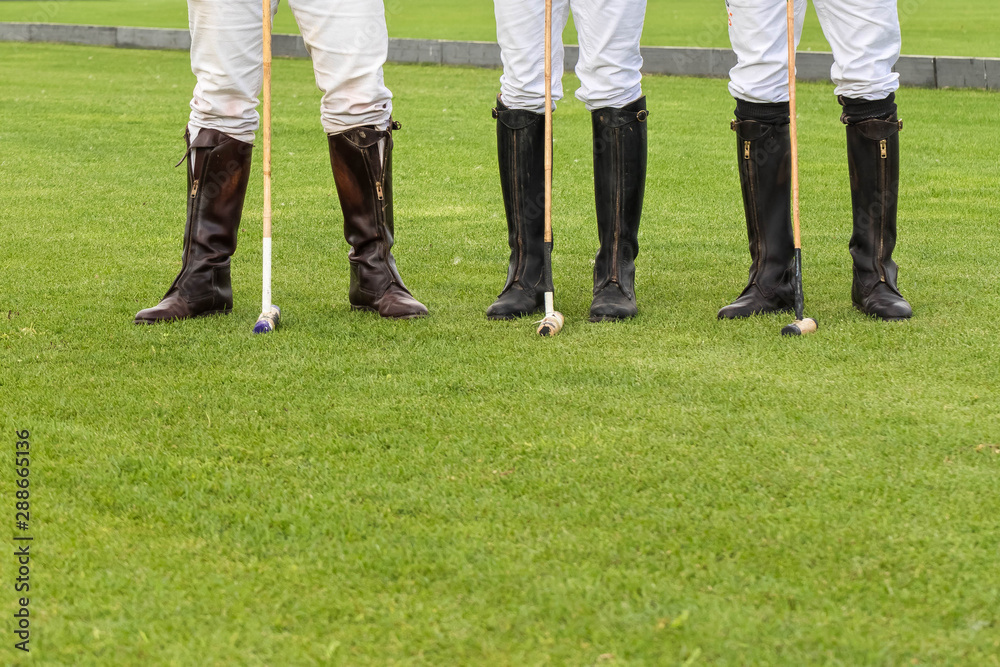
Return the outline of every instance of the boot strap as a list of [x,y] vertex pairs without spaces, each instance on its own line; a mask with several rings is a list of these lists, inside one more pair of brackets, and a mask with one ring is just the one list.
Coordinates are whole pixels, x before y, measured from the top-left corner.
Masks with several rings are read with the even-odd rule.
[[214,148],[222,144],[229,136],[217,130],[205,129],[201,130],[194,142],[190,142],[190,131],[186,128],[184,134],[185,140],[187,144],[187,149],[180,160],[175,164],[175,168],[179,166],[189,159],[190,155],[195,148]]

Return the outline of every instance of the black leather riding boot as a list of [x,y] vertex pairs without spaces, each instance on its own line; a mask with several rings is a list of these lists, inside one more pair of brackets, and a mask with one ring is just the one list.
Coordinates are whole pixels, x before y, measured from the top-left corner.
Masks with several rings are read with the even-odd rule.
[[[735,120],[731,125],[737,136],[739,172],[747,226],[751,263],[747,286],[735,301],[719,310],[718,319],[742,318],[761,313],[792,311],[794,299],[792,268],[794,246],[791,223],[790,153],[791,149],[787,104],[783,104],[784,113],[772,114],[769,123],[751,119]],[[775,107],[781,105],[757,105],[739,101],[737,110],[746,109],[752,114],[760,107]]]
[[253,145],[232,138],[216,130],[202,129],[193,143],[188,140],[188,198],[181,270],[158,306],[139,311],[135,317],[135,324],[152,324],[157,322],[230,312],[233,304],[230,271],[230,258],[236,250],[238,230],[248,183]]
[[493,115],[497,122],[497,141],[500,178],[508,229],[508,241],[511,252],[506,283],[498,298],[488,309],[486,314],[489,319],[509,319],[542,311],[544,307],[544,286],[542,282],[544,250],[544,115],[528,111],[508,109],[498,97]]
[[638,253],[638,233],[643,203],[647,166],[647,121],[646,98],[642,97],[623,108],[604,108],[593,110],[592,117],[596,214],[600,244],[594,267],[594,296],[590,311],[590,320],[594,322],[619,320],[634,317],[637,313],[634,279],[635,275],[635,259]]
[[853,210],[853,231],[849,246],[853,261],[852,300],[855,308],[866,314],[885,320],[902,320],[912,317],[912,309],[897,288],[898,267],[892,258],[897,236],[897,210],[899,186],[899,132],[903,123],[893,114],[886,118],[873,118],[851,123],[849,99],[845,111],[848,157]]
[[410,294],[399,275],[391,250],[394,240],[392,185],[392,130],[400,127],[394,121],[389,130],[379,130],[371,125],[328,136],[331,165],[344,217],[345,238],[352,248],[349,254],[350,270],[349,299],[352,309],[378,312],[383,318],[410,319],[428,315],[427,308]]

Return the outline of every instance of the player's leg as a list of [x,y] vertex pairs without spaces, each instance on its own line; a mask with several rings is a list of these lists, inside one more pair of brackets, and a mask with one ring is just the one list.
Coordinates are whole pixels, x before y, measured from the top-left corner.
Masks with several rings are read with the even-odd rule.
[[899,192],[899,129],[895,93],[898,88],[898,76],[892,69],[900,54],[900,31],[895,0],[864,2],[857,0],[816,0],[817,12],[834,53],[835,62],[832,72],[846,130],[853,214],[853,231],[849,245],[853,261],[852,302],[861,312],[886,320],[908,319],[913,311],[900,292],[897,283],[898,267],[892,258],[897,236],[897,215]]
[[642,93],[640,68],[642,64],[639,45],[646,8],[646,0],[572,0],[571,4],[580,44],[580,56],[576,71],[582,84],[576,95],[592,113],[593,154],[597,224],[600,245],[595,260],[593,298],[589,316],[592,321],[620,320],[634,316],[638,313],[635,292],[635,259],[638,254],[638,233],[643,203],[647,164],[647,122],[646,100]]
[[[538,114],[544,114],[544,3],[536,0],[496,0],[494,4],[497,27],[497,38],[500,46],[503,69],[500,81],[500,99],[508,109],[529,111]],[[569,0],[553,0],[552,33],[552,97],[554,102],[562,99],[563,91],[561,78],[564,66],[564,50],[561,37],[569,16]]]
[[344,217],[344,235],[351,247],[349,255],[350,275],[349,299],[353,309],[374,311],[388,318],[412,318],[427,315],[427,309],[409,293],[400,275],[392,251],[395,237],[392,176],[393,131],[400,128],[391,118],[391,93],[384,84],[382,68],[387,56],[388,40],[383,3],[379,0],[289,0],[313,62],[316,81],[322,93],[321,118],[328,140],[332,170]]
[[137,314],[134,322],[140,324],[229,312],[233,303],[230,274],[230,257],[236,251],[237,235],[248,182],[254,133],[259,121],[256,109],[262,78],[262,8],[259,4],[237,0],[188,0],[189,21],[192,40],[191,53],[192,70],[197,78],[186,135],[188,147],[188,197],[181,270],[160,303]]
[[[727,4],[730,40],[739,62],[731,71],[729,89],[736,101],[735,119],[730,126],[736,133],[737,156],[751,260],[748,283],[738,298],[718,312],[719,319],[741,318],[761,313],[790,311],[793,305],[792,264],[794,250],[791,223],[790,156],[791,146],[789,128],[787,27],[785,0],[729,0]],[[796,44],[799,39],[807,3],[796,2]]]
[[[543,310],[544,193],[544,3],[534,0],[495,0],[498,39],[503,65],[501,88],[493,114],[496,121],[499,172],[506,216],[510,254],[507,278],[499,297],[486,311],[489,319],[509,319]],[[568,18],[568,0],[554,0],[552,34],[552,100],[559,100],[562,96],[563,49],[561,35]]]

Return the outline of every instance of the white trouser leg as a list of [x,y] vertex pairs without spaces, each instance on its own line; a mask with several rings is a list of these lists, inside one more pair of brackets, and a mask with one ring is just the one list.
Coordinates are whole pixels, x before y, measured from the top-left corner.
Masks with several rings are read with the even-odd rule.
[[[571,5],[578,32],[581,56],[575,70],[582,84],[576,95],[590,110],[606,107],[622,107],[641,96],[640,71],[642,63],[639,46],[647,0],[553,0],[553,100],[560,100],[563,94],[561,79],[564,63],[564,52],[561,36],[567,22]],[[508,107],[542,113],[544,108],[544,4],[536,0],[494,0],[498,39],[501,48],[504,72],[501,78],[501,98]]]
[[575,96],[591,111],[604,107],[621,108],[641,97],[641,73],[642,61],[639,45],[646,9],[646,0],[570,0],[580,46],[580,57],[575,71],[582,83]]
[[[822,27],[834,53],[835,63],[831,70],[831,77],[837,86],[835,94],[864,99],[883,99],[898,88],[898,75],[891,72],[900,52],[900,34],[895,0],[814,0]],[[726,0],[730,16],[730,39],[739,62],[731,71],[729,89],[733,96],[749,102],[768,103],[787,101],[787,37],[785,0]],[[795,0],[797,46],[807,6],[806,0]]]
[[[317,84],[323,93],[321,111],[324,130],[329,134],[363,125],[385,124],[391,112],[391,94],[382,81],[382,66],[386,58],[388,42],[382,0],[290,0],[313,61]],[[262,82],[262,6],[254,0],[188,0],[189,22],[192,38],[191,63],[197,82],[191,103],[190,128],[193,135],[203,128],[215,129],[244,142],[253,142],[259,119],[256,109]],[[272,12],[277,10],[278,0],[272,0]]]
[[813,0],[824,33],[834,53],[835,63],[831,70],[831,76],[836,86],[835,95],[870,100],[882,100],[899,88],[898,74],[891,70],[900,56],[901,39],[896,0],[863,1],[859,0]]
[[[262,83],[262,4],[251,0],[188,0],[189,24],[192,40],[190,55],[192,70],[197,79],[191,103],[190,128],[194,135],[201,129],[215,129],[241,141],[252,143],[259,121],[256,108]],[[276,11],[278,2],[272,0],[272,11]]]
[[[753,103],[788,102],[788,66],[786,0],[727,0],[730,39],[738,60],[737,64],[730,72],[729,90],[734,97]],[[795,0],[796,45],[798,45],[807,6],[806,0]]]
[[386,128],[392,109],[392,94],[384,83],[383,68],[388,52],[388,37],[383,0],[288,0],[312,59],[317,86],[322,91],[321,112],[322,125],[327,134],[339,133],[358,126],[375,125]]
[[[509,108],[544,113],[544,3],[537,0],[494,0],[497,28],[497,37],[501,50],[503,73],[500,80],[502,101]],[[562,79],[564,65],[564,51],[562,41],[562,34],[568,19],[569,0],[553,0],[552,39],[552,94],[553,102],[563,99]]]

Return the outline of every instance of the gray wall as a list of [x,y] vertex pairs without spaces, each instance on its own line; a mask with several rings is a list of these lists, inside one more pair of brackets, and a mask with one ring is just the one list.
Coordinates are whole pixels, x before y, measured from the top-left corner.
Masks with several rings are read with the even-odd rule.
[[[0,23],[0,41],[65,43],[125,48],[189,50],[190,38],[187,30],[33,23]],[[895,68],[903,85],[933,88],[973,88],[1000,90],[1000,59],[921,56],[902,56]],[[499,45],[491,42],[467,42],[436,40],[390,39],[389,62],[497,68],[501,66]],[[735,62],[735,55],[728,49],[673,47],[643,47],[644,72],[649,74],[725,78]],[[797,64],[799,79],[807,81],[828,81],[833,60],[831,53],[801,52]],[[306,58],[307,54],[301,36],[275,34],[273,38],[273,54],[280,57]],[[578,59],[578,47],[567,46],[565,52],[566,69],[573,69]]]

